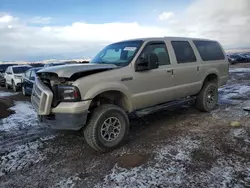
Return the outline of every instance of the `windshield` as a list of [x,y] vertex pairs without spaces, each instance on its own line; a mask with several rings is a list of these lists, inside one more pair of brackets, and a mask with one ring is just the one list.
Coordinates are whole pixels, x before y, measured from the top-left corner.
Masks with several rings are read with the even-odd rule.
[[99,64],[114,64],[118,66],[126,66],[130,63],[137,52],[141,46],[143,42],[142,40],[134,40],[136,41],[131,41],[121,42],[115,43],[107,46],[96,55],[90,62],[90,63]]
[[32,67],[13,67],[13,73],[18,74],[23,73]]

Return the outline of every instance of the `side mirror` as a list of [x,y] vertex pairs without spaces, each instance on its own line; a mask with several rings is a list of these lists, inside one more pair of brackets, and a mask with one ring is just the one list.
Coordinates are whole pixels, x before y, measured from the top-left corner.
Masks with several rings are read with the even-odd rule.
[[30,80],[35,80],[35,77],[30,77]]
[[137,72],[142,71],[148,70],[155,69],[159,67],[159,62],[158,57],[155,53],[151,53],[146,55],[146,58],[140,58],[136,63],[135,71]]

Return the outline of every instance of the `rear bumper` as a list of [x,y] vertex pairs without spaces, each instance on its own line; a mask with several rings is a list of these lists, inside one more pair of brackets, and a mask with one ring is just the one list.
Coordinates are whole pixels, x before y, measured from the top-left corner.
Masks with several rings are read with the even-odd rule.
[[60,130],[78,130],[82,128],[85,124],[87,119],[87,112],[85,112],[83,113],[74,114],[68,113],[57,113],[49,115],[43,116],[39,116],[39,118],[41,122],[42,125],[49,128]]

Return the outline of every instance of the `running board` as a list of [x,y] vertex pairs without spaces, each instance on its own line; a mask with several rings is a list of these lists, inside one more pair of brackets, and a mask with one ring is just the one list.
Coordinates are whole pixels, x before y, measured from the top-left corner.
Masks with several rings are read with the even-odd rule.
[[142,116],[150,114],[163,110],[169,109],[169,108],[185,104],[192,101],[196,99],[196,97],[190,97],[188,98],[187,98],[179,100],[169,102],[157,105],[143,109],[139,110],[136,110],[135,113],[137,116]]

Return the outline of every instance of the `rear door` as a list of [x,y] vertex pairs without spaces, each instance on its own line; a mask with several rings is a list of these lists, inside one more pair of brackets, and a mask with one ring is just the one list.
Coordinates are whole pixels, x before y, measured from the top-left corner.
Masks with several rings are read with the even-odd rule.
[[202,60],[202,65],[200,71],[204,79],[208,74],[212,73],[216,73],[219,79],[219,86],[224,85],[227,81],[228,79],[229,63],[226,57],[226,55],[221,45],[216,41],[210,41],[194,40],[193,42],[199,53]]
[[159,62],[159,66],[157,69],[147,70],[148,71],[135,72],[133,81],[128,84],[132,84],[128,87],[131,88],[133,95],[132,97],[134,106],[137,109],[143,108],[151,106],[168,101],[172,100],[174,96],[174,92],[172,91],[173,83],[173,79],[171,71],[173,67],[170,61],[168,50],[164,41],[151,41],[146,44],[139,56],[137,60],[141,58],[147,57],[145,56],[150,53],[155,53],[158,57]]
[[169,42],[171,46],[174,58],[173,58],[176,63],[176,65],[173,71],[174,79],[174,83],[176,91],[175,99],[177,99],[191,95],[193,95],[199,92],[201,85],[201,84],[200,61],[198,60],[194,51],[192,47],[194,45],[187,40],[173,40]]

